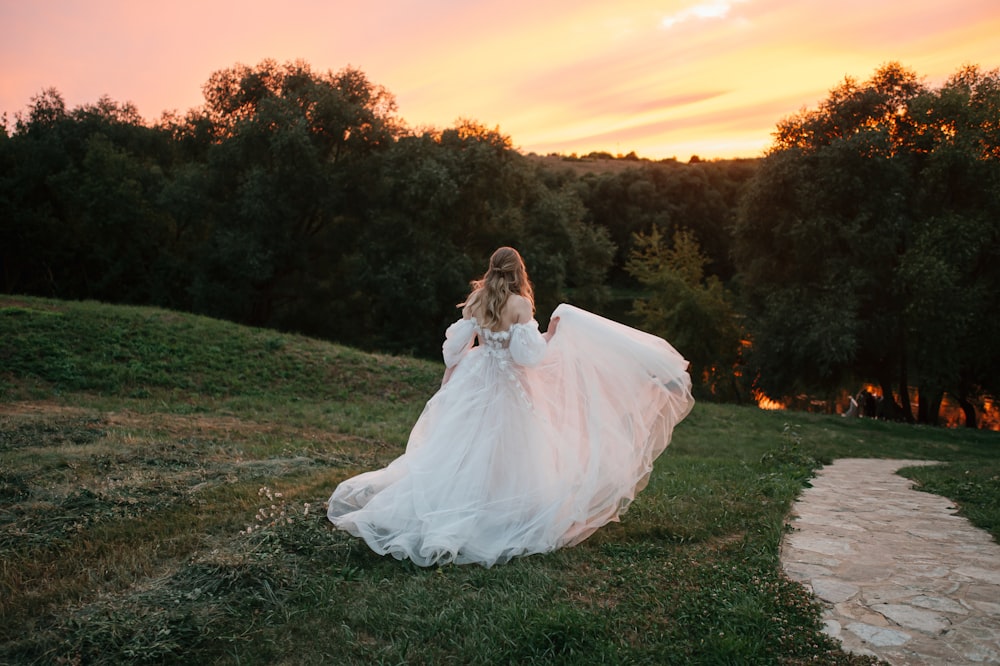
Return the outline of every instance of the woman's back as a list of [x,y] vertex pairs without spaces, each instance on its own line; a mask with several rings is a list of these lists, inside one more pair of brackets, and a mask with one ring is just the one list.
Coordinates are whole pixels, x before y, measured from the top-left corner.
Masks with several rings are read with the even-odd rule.
[[[500,310],[498,321],[488,329],[495,331],[508,331],[513,324],[529,322],[533,316],[531,303],[528,299],[518,294],[510,294]],[[485,301],[482,288],[471,295],[463,309],[463,318],[474,318],[481,323],[488,320],[485,309]]]

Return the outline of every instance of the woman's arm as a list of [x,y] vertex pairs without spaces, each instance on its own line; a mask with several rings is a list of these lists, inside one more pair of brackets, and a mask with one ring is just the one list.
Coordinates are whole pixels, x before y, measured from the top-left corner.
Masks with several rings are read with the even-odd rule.
[[456,321],[446,330],[445,339],[442,345],[442,353],[445,364],[449,368],[457,364],[472,346],[475,333],[475,320],[462,318]]
[[559,317],[555,317],[550,320],[547,332],[543,334],[544,339],[545,337],[546,342],[550,341],[552,337],[556,332],[559,320]]

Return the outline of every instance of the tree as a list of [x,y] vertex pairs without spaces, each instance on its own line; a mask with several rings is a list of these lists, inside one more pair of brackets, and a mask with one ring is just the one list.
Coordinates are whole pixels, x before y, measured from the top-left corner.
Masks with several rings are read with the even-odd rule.
[[[280,65],[267,59],[255,67],[240,65],[214,73],[204,87],[206,102],[204,111],[185,120],[189,137],[205,136],[206,126],[213,142],[205,151],[204,214],[211,226],[196,258],[196,274],[192,285],[194,306],[199,311],[259,325],[280,325],[292,328],[309,327],[316,298],[329,295],[329,285],[341,284],[354,221],[359,220],[368,160],[376,153],[390,147],[399,129],[393,97],[354,68],[317,75],[303,61]],[[308,284],[311,298],[304,298],[303,289]],[[315,285],[328,285],[317,293]],[[197,141],[188,143],[197,150]]]
[[1000,129],[1000,77],[996,71],[986,73],[972,66],[961,69],[940,88],[914,101],[913,112],[924,120],[918,146],[922,163],[917,178],[914,201],[923,216],[914,223],[910,250],[903,258],[900,277],[909,283],[912,297],[904,314],[906,327],[913,342],[916,366],[922,387],[920,406],[926,420],[934,422],[942,391],[948,391],[960,401],[970,426],[976,422],[973,404],[1000,391],[1000,355],[993,341],[1000,338],[1000,324],[993,315],[1000,304]]
[[359,233],[352,246],[353,270],[345,279],[350,287],[349,310],[365,324],[354,335],[380,348],[437,356],[440,352],[440,333],[457,315],[456,305],[467,293],[469,280],[482,270],[494,249],[503,244],[517,247],[523,252],[536,288],[536,304],[541,318],[565,298],[567,289],[573,288],[578,301],[597,298],[614,251],[603,230],[584,223],[584,210],[571,187],[549,187],[528,160],[511,149],[508,136],[465,119],[452,128],[400,137],[392,147],[371,161]]
[[680,227],[690,230],[696,235],[702,251],[708,259],[707,270],[725,282],[733,276],[733,270],[729,252],[730,240],[728,229],[734,222],[738,193],[752,171],[752,160],[740,160],[711,162],[697,161],[688,165],[670,160],[658,163],[645,163],[640,167],[617,171],[585,175],[576,186],[590,222],[606,229],[617,250],[610,280],[618,284],[627,283],[625,264],[632,251],[634,234],[648,232],[654,225],[665,237],[670,237]]
[[744,193],[734,234],[734,256],[739,270],[761,385],[770,395],[836,391],[859,381],[876,381],[899,415],[912,420],[909,387],[917,386],[922,407],[915,418],[934,423],[941,393],[947,389],[968,402],[994,381],[982,372],[995,364],[996,353],[982,349],[971,355],[962,349],[984,329],[995,335],[1000,332],[976,312],[991,306],[1000,287],[995,270],[1000,167],[996,149],[998,112],[997,74],[964,68],[939,90],[928,90],[912,72],[893,62],[881,68],[863,85],[847,78],[816,110],[804,111],[780,122],[774,144]]
[[718,277],[705,275],[706,258],[702,253],[693,232],[682,230],[675,232],[669,248],[655,226],[648,234],[636,234],[633,252],[626,266],[628,272],[640,282],[649,294],[634,301],[634,311],[644,329],[668,339],[691,363],[691,375],[704,394],[730,399],[740,399],[740,390],[734,383],[734,369],[738,361],[741,337],[736,315],[727,292]]
[[4,289],[69,298],[95,298],[112,301],[149,302],[156,284],[154,273],[167,220],[156,212],[156,202],[165,180],[164,171],[170,161],[169,135],[144,125],[133,104],[119,104],[104,96],[96,103],[67,111],[59,93],[51,88],[33,99],[26,114],[18,116],[14,135],[6,142],[5,151],[13,159],[0,184],[4,194],[4,246]]
[[204,87],[206,105],[183,114],[165,114],[154,126],[145,125],[133,106],[106,99],[68,111],[57,90],[45,90],[0,138],[0,272],[5,290],[56,296],[158,304],[254,324],[295,330],[378,349],[436,355],[442,332],[473,277],[497,245],[520,246],[531,265],[541,313],[569,295],[585,306],[599,302],[614,248],[605,229],[589,223],[574,184],[548,180],[536,166],[512,149],[509,136],[468,119],[446,129],[411,132],[396,118],[393,97],[354,68],[318,74],[302,62],[280,64],[266,59],[254,67],[239,65],[214,73]]

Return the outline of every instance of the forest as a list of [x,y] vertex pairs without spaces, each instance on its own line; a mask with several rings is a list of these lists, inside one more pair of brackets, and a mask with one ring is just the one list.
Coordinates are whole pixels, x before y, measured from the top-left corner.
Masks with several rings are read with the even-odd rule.
[[306,62],[263,62],[217,70],[203,86],[204,105],[147,123],[130,103],[105,98],[69,110],[57,89],[42,91],[0,129],[0,292],[158,306],[328,339],[370,350],[432,358],[439,354],[442,334],[494,248],[511,244],[523,253],[534,283],[539,321],[564,300],[666,337],[690,360],[698,398],[738,402],[762,400],[833,410],[862,387],[883,397],[879,416],[937,425],[946,396],[959,407],[966,426],[983,426],[1000,382],[1000,74],[967,64],[935,88],[897,62],[881,66],[864,82],[845,77],[818,106],[776,120],[772,146],[758,159],[659,161],[607,154],[544,156],[520,153],[502,131],[465,118],[444,129],[411,129],[398,114],[393,95],[355,68],[317,73]]

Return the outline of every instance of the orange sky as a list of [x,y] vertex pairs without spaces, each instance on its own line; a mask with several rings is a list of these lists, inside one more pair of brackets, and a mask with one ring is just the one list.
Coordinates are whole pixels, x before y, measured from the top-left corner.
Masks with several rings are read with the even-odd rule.
[[598,150],[657,158],[758,156],[769,144],[774,127],[782,117],[819,102],[846,76],[866,80],[878,66],[895,59],[936,86],[965,63],[1000,68],[1000,0],[384,0],[374,3],[313,0],[257,1],[172,0],[154,5],[144,0],[0,0],[2,76],[0,80],[0,110],[11,118],[45,87],[56,87],[71,107],[96,101],[101,95],[135,103],[143,116],[154,121],[165,110],[185,111],[202,103],[201,87],[213,72],[239,62],[252,65],[268,57],[282,62],[302,58],[318,71],[357,67],[396,96],[401,117],[412,126],[448,127],[461,117],[500,127],[522,151],[580,153]]

